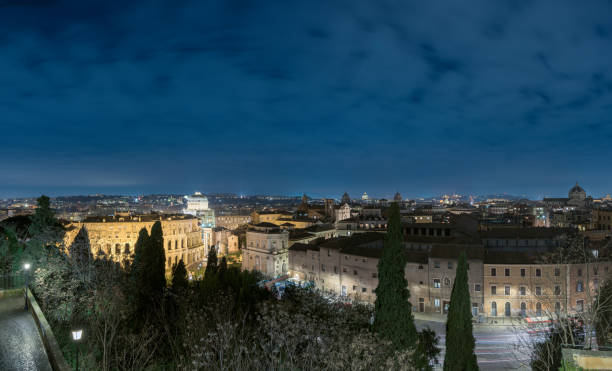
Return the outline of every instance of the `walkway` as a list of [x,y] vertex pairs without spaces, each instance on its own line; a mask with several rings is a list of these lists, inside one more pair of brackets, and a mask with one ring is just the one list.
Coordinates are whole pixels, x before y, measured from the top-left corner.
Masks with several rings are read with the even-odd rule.
[[29,370],[37,370],[52,371],[44,347],[33,318],[30,313],[24,310],[24,300],[23,296],[0,298],[0,370],[6,371]]

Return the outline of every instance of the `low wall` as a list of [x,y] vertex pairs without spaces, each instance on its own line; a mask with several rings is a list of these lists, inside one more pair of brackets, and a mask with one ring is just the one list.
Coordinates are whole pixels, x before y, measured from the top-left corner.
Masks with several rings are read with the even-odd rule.
[[8,289],[4,290],[0,290],[0,299],[5,297],[9,297],[22,296],[23,294],[23,289]]
[[562,351],[564,361],[569,364],[573,365],[575,367],[579,367],[586,370],[612,370],[612,351],[602,351],[588,350],[564,348]]
[[40,308],[30,290],[28,288],[27,292],[28,308],[33,317],[46,351],[50,363],[54,371],[71,371],[72,369],[68,364],[63,355],[54,335],[50,326],[44,316]]

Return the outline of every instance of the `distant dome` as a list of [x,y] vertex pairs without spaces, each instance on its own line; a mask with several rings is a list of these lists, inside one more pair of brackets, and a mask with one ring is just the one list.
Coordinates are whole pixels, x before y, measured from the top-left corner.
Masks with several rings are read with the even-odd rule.
[[394,197],[394,201],[399,202],[401,202],[402,201],[402,197],[399,192],[397,192]]
[[586,197],[586,193],[584,189],[578,185],[577,181],[575,186],[571,188],[568,194],[570,199],[577,199],[584,200]]
[[189,196],[190,198],[194,199],[199,198],[203,199],[207,199],[206,195],[205,197],[201,192],[195,192],[193,195]]

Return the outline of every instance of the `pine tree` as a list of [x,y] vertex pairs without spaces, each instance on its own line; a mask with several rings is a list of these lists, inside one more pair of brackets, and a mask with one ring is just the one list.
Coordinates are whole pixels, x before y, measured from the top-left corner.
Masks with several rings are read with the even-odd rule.
[[468,285],[467,266],[465,252],[462,252],[459,257],[456,275],[451,295],[450,305],[446,325],[446,351],[444,363],[444,370],[478,370],[477,360],[474,352],[475,342],[472,332],[472,324],[471,303]]
[[384,338],[391,341],[395,349],[404,349],[415,345],[417,337],[414,321],[409,300],[410,296],[404,271],[407,259],[403,244],[399,208],[397,203],[393,203],[389,209],[387,233],[385,237],[381,258],[378,263],[379,283],[376,289],[375,314],[374,329]]
[[173,268],[172,283],[172,291],[177,292],[185,289],[188,287],[188,283],[187,272],[182,258]]

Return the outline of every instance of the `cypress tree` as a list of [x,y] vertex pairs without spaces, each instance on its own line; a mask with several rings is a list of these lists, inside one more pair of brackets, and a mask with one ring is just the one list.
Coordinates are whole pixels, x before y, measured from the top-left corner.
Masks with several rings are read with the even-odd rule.
[[152,227],[151,232],[146,251],[146,264],[145,268],[147,273],[147,277],[150,291],[149,292],[152,298],[161,298],[163,291],[166,286],[165,265],[165,251],[163,245],[163,234],[161,224],[158,220]]
[[207,263],[205,271],[205,279],[208,274],[210,273],[208,272],[213,273],[213,274],[217,272],[217,263],[218,259],[217,258],[216,247],[212,246],[209,251],[207,259]]
[[174,292],[177,292],[186,289],[188,286],[187,272],[182,258],[178,263],[178,264],[174,266],[172,280],[172,288]]
[[451,295],[450,305],[446,325],[446,351],[444,363],[444,370],[455,370],[459,371],[468,370],[478,370],[477,360],[474,352],[475,344],[475,340],[472,333],[472,316],[470,307],[471,305],[468,283],[466,257],[465,252],[462,252],[459,257],[456,275]]
[[218,272],[219,280],[223,283],[225,279],[227,272],[227,260],[225,256],[223,256],[219,263]]
[[407,257],[403,245],[403,235],[401,229],[400,215],[397,203],[393,203],[389,209],[388,226],[381,257],[378,264],[379,281],[376,292],[374,329],[384,338],[391,341],[396,349],[408,348],[415,345],[417,338],[417,334],[409,300],[410,296],[404,271],[407,261]]
[[148,298],[147,296],[146,277],[144,277],[146,270],[144,259],[148,243],[149,243],[149,235],[145,227],[139,231],[139,235],[135,245],[134,254],[134,258],[130,268],[130,284],[128,289],[130,301],[131,301],[136,313],[141,313],[146,310]]

